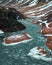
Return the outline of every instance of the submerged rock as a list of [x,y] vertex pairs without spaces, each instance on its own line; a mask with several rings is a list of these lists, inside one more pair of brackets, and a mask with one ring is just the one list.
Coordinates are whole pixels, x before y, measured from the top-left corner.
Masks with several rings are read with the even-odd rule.
[[7,46],[14,45],[22,43],[24,43],[28,42],[32,40],[32,37],[27,33],[24,34],[12,35],[4,38],[4,40],[3,45]]

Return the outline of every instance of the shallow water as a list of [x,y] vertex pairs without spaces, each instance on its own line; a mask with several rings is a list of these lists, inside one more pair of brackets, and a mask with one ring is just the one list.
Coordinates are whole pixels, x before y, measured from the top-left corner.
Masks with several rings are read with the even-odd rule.
[[[38,26],[33,24],[26,20],[27,21],[23,20],[19,20],[25,25],[26,25],[27,29],[22,31],[16,32],[11,33],[3,34],[4,35],[0,37],[0,65],[4,65],[2,64],[7,65],[41,65],[39,64],[44,65],[52,65],[52,62],[47,62],[40,60],[32,59],[26,55],[29,53],[30,49],[34,48],[32,47],[40,46],[46,49],[48,54],[49,52],[45,44],[46,40],[43,35],[42,35],[38,33],[35,33],[40,30],[41,30],[41,27]],[[18,34],[22,33],[26,32],[27,32],[32,36],[33,40],[27,43],[22,43],[17,45],[11,46],[6,46],[2,45],[3,41],[3,38],[10,35],[14,34]]]

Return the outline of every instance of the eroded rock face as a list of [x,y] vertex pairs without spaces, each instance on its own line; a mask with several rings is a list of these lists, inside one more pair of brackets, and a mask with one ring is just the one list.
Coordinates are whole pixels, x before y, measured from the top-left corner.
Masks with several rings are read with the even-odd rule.
[[52,52],[52,40],[51,42],[50,40],[46,42],[46,44],[49,50],[50,49]]
[[17,17],[19,16],[19,19],[24,18],[22,16],[24,15],[20,14],[21,13],[17,11],[13,8],[5,8],[0,6],[0,29],[4,31],[5,32],[13,32],[25,29],[26,27],[21,23],[17,21]]
[[52,20],[51,23],[47,26],[52,27]]
[[52,22],[47,23],[49,22],[46,23],[43,23],[42,25],[42,29],[41,33],[45,36],[46,36],[47,40],[46,45],[47,46],[49,50],[51,50],[52,53]]
[[52,11],[51,11],[47,13],[47,18],[48,22],[52,21]]
[[52,11],[51,11],[47,13],[46,13],[44,17],[40,18],[42,19],[42,21],[48,20],[47,21],[48,24],[51,20],[52,22]]

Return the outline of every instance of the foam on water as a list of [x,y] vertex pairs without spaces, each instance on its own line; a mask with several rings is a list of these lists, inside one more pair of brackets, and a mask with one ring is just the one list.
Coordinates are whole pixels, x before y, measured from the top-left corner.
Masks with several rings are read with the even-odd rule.
[[[46,54],[41,53],[40,51],[42,51],[42,49],[38,49],[40,50],[36,49],[39,47],[34,47],[36,48],[32,48],[28,54],[28,56],[29,56],[36,59],[41,60],[48,61],[52,61],[52,58],[51,57],[47,57]],[[45,52],[45,49],[44,50]]]
[[1,29],[0,31],[0,34],[4,33]]

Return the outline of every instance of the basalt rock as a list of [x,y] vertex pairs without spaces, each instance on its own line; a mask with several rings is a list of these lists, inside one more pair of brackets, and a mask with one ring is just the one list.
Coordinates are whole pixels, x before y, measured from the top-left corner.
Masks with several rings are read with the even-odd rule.
[[10,19],[11,19],[11,18],[16,20],[17,19],[26,19],[26,17],[21,13],[15,9],[13,8],[7,7],[9,8],[7,8],[0,6],[0,18],[1,16],[5,18],[6,18],[6,17]]
[[13,8],[5,8],[0,6],[0,29],[4,31],[5,32],[13,32],[25,29],[27,28],[21,23],[17,21],[17,16],[18,17],[20,17],[18,19],[22,19],[23,17],[22,18],[23,15],[19,12],[17,11]]

